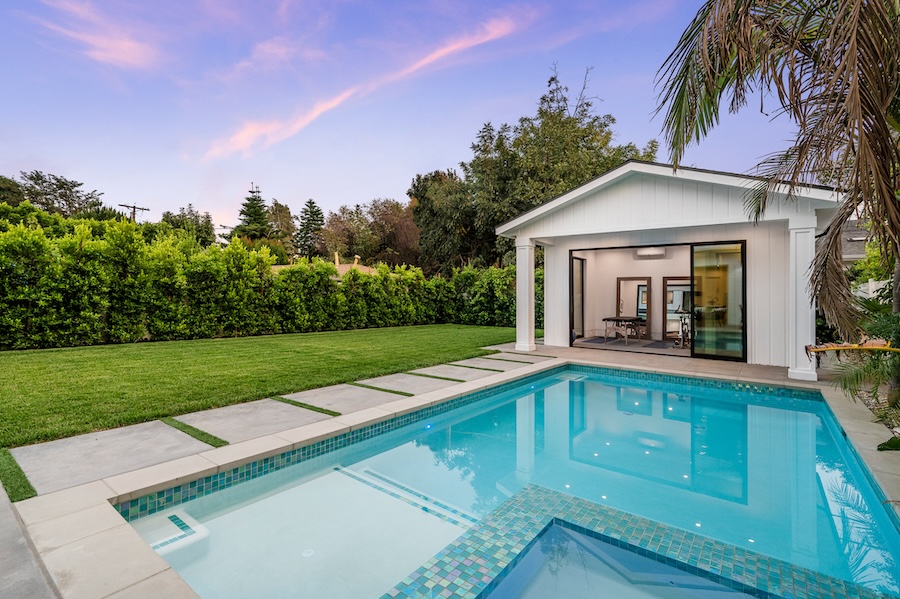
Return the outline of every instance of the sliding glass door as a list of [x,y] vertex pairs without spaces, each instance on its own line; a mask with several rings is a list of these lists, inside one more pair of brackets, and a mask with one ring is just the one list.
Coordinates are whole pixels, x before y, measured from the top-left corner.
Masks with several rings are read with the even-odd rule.
[[584,271],[585,259],[582,258],[572,257],[571,288],[571,296],[572,300],[570,314],[570,320],[573,335],[571,341],[574,342],[575,338],[579,338],[584,337]]
[[730,243],[698,244],[692,246],[691,264],[694,292],[693,317],[693,338],[692,355],[698,357],[746,361],[745,276],[745,242],[728,242]]

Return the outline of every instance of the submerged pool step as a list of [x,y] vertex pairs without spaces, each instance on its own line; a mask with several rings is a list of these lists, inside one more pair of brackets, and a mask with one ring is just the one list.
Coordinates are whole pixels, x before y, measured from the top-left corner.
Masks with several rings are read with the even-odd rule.
[[196,543],[209,537],[208,529],[186,513],[180,510],[166,516],[150,517],[144,527],[148,534],[153,534],[154,541],[149,541],[150,547],[160,555],[165,555]]
[[467,529],[478,521],[477,517],[458,508],[449,505],[368,468],[361,471],[355,471],[335,466],[334,470],[359,482],[393,497],[456,526]]

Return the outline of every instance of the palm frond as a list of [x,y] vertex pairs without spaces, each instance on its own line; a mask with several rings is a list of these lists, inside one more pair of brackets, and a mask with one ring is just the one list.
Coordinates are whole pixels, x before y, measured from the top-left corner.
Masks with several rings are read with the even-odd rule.
[[676,168],[687,145],[700,141],[718,123],[720,106],[729,95],[729,110],[740,110],[755,91],[774,96],[780,112],[798,125],[795,138],[789,149],[766,158],[757,168],[764,181],[747,192],[746,205],[751,218],[759,220],[772,200],[790,201],[797,186],[829,178],[846,198],[821,242],[813,268],[811,289],[831,323],[852,339],[854,311],[850,305],[848,283],[840,260],[840,224],[854,216],[870,221],[872,233],[887,258],[900,256],[900,203],[896,194],[900,186],[900,14],[897,1],[833,0],[826,2],[768,0],[709,0],[705,2],[656,76],[661,87],[658,112],[665,111],[664,133]]

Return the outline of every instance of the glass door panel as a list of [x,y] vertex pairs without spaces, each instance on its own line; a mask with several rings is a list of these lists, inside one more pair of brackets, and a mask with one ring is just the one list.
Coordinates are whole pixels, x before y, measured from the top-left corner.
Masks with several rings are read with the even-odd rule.
[[691,355],[699,357],[746,361],[745,293],[744,242],[692,246],[692,274],[694,283],[693,330],[694,337]]

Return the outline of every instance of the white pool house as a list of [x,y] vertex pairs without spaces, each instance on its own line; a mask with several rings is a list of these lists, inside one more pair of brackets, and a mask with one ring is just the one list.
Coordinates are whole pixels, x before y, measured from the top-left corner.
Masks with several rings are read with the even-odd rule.
[[828,224],[840,198],[834,189],[822,186],[796,187],[792,199],[786,200],[786,189],[771,198],[760,222],[752,223],[745,206],[746,193],[759,182],[750,176],[683,167],[674,172],[671,165],[630,161],[498,227],[497,234],[515,240],[517,259],[517,351],[535,350],[534,258],[536,245],[544,249],[544,345],[552,346],[611,347],[611,342],[671,349],[672,354],[786,367],[791,379],[816,380],[815,362],[808,359],[803,348],[815,339],[815,309],[809,297],[809,277],[817,234]]

